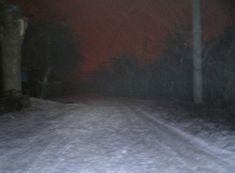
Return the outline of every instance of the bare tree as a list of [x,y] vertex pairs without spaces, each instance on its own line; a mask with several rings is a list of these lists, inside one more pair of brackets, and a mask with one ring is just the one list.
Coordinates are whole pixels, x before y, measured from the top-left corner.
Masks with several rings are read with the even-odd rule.
[[[57,93],[55,87],[62,92],[62,90],[70,90],[69,87],[72,87],[67,83],[73,82],[75,78],[76,70],[82,62],[82,55],[80,49],[79,43],[80,42],[76,41],[76,46],[71,32],[68,28],[59,22],[32,22],[29,26],[26,33],[24,41],[22,53],[23,53],[22,66],[29,75],[29,86],[28,91],[34,96],[38,96],[43,98],[47,98]],[[50,89],[55,88],[52,90]]]

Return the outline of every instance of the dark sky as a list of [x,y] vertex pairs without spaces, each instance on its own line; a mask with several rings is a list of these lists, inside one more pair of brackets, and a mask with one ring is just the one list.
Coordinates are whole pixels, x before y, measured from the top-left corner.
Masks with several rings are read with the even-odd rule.
[[[191,0],[39,0],[13,0],[19,2],[23,5],[26,15],[32,20],[57,20],[62,22],[68,26],[74,34],[76,40],[79,33],[82,52],[85,57],[85,62],[82,68],[82,74],[91,74],[96,70],[109,64],[110,57],[125,53],[132,55],[137,58],[139,62],[144,62],[149,61],[160,56],[165,47],[165,43],[170,34],[174,33],[177,29],[182,27],[191,29]],[[222,0],[202,0],[203,41],[214,38],[223,31],[225,27],[232,25],[232,19],[228,14]]]

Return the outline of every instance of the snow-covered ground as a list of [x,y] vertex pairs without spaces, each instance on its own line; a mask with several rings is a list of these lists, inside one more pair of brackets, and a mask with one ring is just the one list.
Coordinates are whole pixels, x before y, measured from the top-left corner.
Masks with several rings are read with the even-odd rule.
[[[32,107],[19,113],[14,113],[6,114],[0,117],[0,172],[3,173],[235,173],[235,136],[234,132],[223,131],[212,133],[207,132],[205,128],[201,129],[202,125],[207,123],[199,121],[187,121],[180,123],[171,118],[167,120],[168,115],[164,109],[158,110],[157,108],[153,111],[148,108],[154,103],[150,101],[102,98],[104,99],[86,99],[78,101],[76,104],[65,104],[34,99]],[[190,131],[190,127],[199,129],[196,135]]]

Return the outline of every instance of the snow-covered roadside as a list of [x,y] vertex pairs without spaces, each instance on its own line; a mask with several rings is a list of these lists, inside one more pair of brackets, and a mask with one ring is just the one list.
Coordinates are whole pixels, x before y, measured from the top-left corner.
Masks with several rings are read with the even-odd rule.
[[[160,123],[168,127],[169,128],[173,128],[173,130],[186,137],[203,146],[213,150],[215,152],[220,155],[221,154],[224,159],[230,162],[235,165],[235,132],[228,128],[226,128],[226,124],[223,125],[212,122],[206,121],[199,117],[193,117],[187,114],[191,113],[179,107],[175,108],[168,109],[168,107],[157,105],[152,101],[148,101],[147,104],[143,104],[143,101],[136,101],[133,109],[139,110],[151,119]],[[223,117],[220,118],[223,119]]]

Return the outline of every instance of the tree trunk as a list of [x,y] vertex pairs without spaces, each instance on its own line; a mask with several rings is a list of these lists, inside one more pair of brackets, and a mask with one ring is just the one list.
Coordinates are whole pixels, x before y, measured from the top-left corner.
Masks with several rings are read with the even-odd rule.
[[47,94],[48,86],[48,80],[51,73],[52,69],[53,68],[49,67],[46,72],[43,78],[41,86],[41,91],[40,98],[46,98]]
[[201,53],[202,55],[201,43],[201,9],[200,0],[192,0],[192,4],[193,12],[192,16],[193,24],[193,79],[193,95],[195,104],[202,104],[203,102],[203,85],[202,66],[202,58]]
[[3,79],[3,89],[6,93],[6,91],[15,90],[17,91],[22,92],[21,75],[21,49],[25,28],[25,21],[23,20],[18,8],[16,6],[10,5],[6,5],[4,13],[4,29],[2,37],[2,57]]

